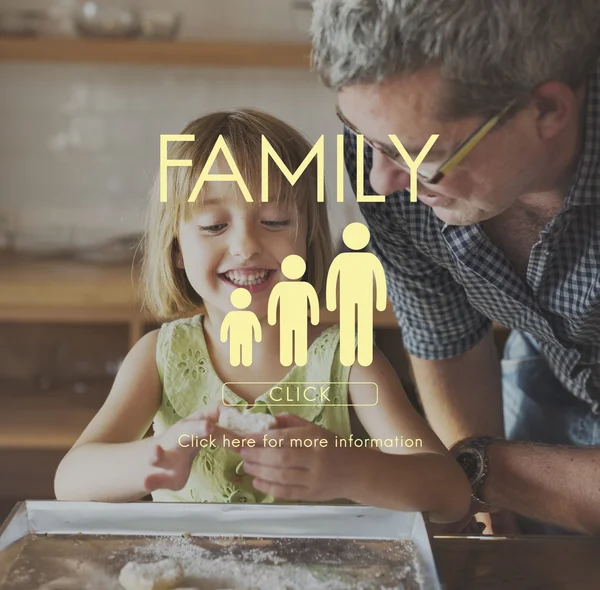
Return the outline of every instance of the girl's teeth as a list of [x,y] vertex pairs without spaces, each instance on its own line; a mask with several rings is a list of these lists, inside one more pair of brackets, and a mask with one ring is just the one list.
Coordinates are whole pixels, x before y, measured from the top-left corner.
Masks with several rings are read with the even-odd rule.
[[243,285],[247,286],[260,284],[266,280],[268,276],[269,272],[267,269],[262,271],[246,273],[235,271],[227,272],[226,275],[229,281],[239,285]]

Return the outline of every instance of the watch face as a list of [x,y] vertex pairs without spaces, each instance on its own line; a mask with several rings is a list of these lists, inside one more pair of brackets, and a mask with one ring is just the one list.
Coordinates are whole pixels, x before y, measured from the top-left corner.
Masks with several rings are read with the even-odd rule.
[[465,449],[460,452],[457,458],[458,463],[460,464],[472,486],[477,483],[483,474],[483,458],[480,453],[473,449]]

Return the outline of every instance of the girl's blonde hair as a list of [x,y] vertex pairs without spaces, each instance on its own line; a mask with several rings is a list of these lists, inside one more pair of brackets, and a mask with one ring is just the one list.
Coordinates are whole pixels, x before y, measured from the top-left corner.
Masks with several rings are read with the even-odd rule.
[[[204,194],[211,183],[205,183],[195,204],[187,201],[219,136],[223,137],[254,200],[247,206],[260,206],[262,135],[266,137],[289,170],[295,171],[313,148],[300,132],[277,118],[257,110],[240,109],[213,113],[191,122],[181,133],[194,135],[196,140],[170,143],[168,160],[191,160],[192,167],[169,167],[167,178],[167,202],[161,202],[159,196],[160,178],[156,178],[148,206],[143,244],[142,284],[144,305],[157,319],[168,320],[196,312],[201,304],[201,299],[191,286],[183,270],[175,267],[179,222],[189,220],[197,207],[201,206]],[[307,241],[306,280],[312,284],[320,298],[324,293],[327,271],[333,257],[333,247],[325,202],[317,202],[317,168],[314,158],[293,187],[273,162],[269,162],[269,202],[274,200],[284,207],[307,213]],[[237,183],[231,182],[233,189],[241,195]]]

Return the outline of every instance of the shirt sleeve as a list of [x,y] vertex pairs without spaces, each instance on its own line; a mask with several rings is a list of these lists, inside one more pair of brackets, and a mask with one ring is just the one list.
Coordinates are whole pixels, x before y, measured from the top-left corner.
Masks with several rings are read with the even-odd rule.
[[[405,190],[386,197],[386,203],[361,203],[361,211],[370,229],[372,251],[380,260],[384,268],[387,284],[387,292],[402,332],[403,343],[408,352],[417,357],[430,360],[446,358],[461,354],[476,345],[490,328],[492,322],[471,306],[462,285],[455,280],[449,271],[424,253],[415,242],[411,234],[419,235],[419,228],[408,226],[416,221],[405,217],[399,200],[410,198]],[[353,188],[356,193],[356,153],[354,136],[345,130],[345,149],[346,167]],[[369,182],[369,172],[371,168],[371,149],[365,146],[365,194],[375,194]],[[415,202],[407,204],[417,206]]]

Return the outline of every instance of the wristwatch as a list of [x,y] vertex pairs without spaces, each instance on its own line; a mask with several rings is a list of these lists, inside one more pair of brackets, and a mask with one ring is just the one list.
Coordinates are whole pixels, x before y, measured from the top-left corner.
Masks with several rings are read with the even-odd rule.
[[465,473],[471,486],[471,499],[481,507],[482,511],[488,511],[492,510],[492,506],[480,498],[479,494],[488,470],[486,451],[487,446],[491,443],[498,440],[504,440],[499,437],[475,437],[465,439],[453,446],[452,451],[457,461]]

